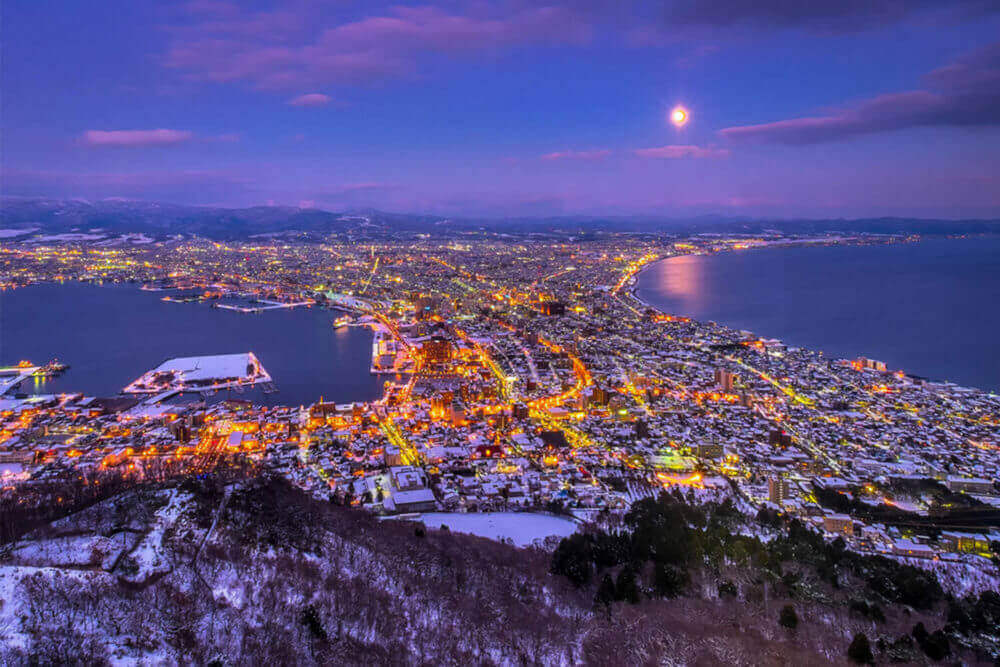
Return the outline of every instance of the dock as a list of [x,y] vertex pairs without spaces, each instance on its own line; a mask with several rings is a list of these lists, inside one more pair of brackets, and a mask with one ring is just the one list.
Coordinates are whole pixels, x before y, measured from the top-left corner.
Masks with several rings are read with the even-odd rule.
[[22,382],[43,368],[39,366],[15,366],[11,367],[0,368],[0,396],[15,388]]

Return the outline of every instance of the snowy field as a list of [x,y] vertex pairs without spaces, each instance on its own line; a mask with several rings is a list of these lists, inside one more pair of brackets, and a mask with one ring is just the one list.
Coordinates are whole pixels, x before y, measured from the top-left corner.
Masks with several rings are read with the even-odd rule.
[[508,512],[496,513],[427,513],[405,518],[409,520],[421,521],[429,528],[438,529],[445,524],[451,531],[479,536],[499,541],[509,541],[519,547],[529,546],[536,541],[551,536],[565,537],[575,532],[579,524],[569,519],[543,514]]

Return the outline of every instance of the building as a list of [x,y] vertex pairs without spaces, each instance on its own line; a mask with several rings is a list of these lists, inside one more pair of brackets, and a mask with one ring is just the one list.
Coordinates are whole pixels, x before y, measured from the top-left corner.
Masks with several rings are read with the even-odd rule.
[[384,452],[385,465],[390,466],[400,466],[404,464],[402,452],[399,447],[392,445],[386,445]]
[[980,478],[948,476],[947,481],[947,485],[950,490],[957,493],[966,493],[990,495],[995,494],[995,486],[992,480]]
[[427,487],[427,479],[422,470],[408,466],[395,466],[390,469],[390,476],[392,488],[387,498],[390,502],[385,505],[392,505],[396,512],[423,512],[436,510],[437,506],[432,490]]
[[434,395],[431,400],[431,416],[433,419],[446,420],[450,421],[452,417],[452,407],[454,400],[454,393],[451,391],[444,391]]
[[611,396],[611,392],[600,386],[595,384],[587,389],[586,392],[589,396],[589,401],[591,405],[600,406],[606,406],[610,402]]
[[901,539],[894,542],[892,549],[893,554],[900,556],[933,559],[937,557],[937,554],[933,548],[925,544],[918,543],[905,539]]
[[769,434],[769,444],[773,446],[782,447],[790,447],[793,443],[791,435],[783,430],[772,430]]
[[544,301],[539,304],[539,309],[542,314],[549,316],[561,316],[565,314],[565,306],[562,302],[556,301]]
[[887,366],[884,362],[872,359],[861,357],[854,361],[852,365],[855,368],[861,370],[861,369],[878,371],[883,372],[887,370]]
[[824,517],[824,529],[828,532],[843,535],[849,537],[853,537],[854,533],[854,527],[852,518],[848,515],[842,514],[832,514]]
[[168,430],[179,442],[186,443],[190,441],[191,437],[191,428],[186,419],[179,419],[169,423],[167,426]]
[[941,533],[940,540],[943,546],[950,551],[964,553],[986,554],[990,553],[990,540],[986,535],[974,533],[956,532],[945,531]]
[[452,360],[453,354],[453,347],[449,339],[440,335],[435,335],[423,343],[420,348],[425,364],[439,365],[440,366],[447,365]]
[[700,459],[721,459],[724,455],[724,450],[723,445],[716,443],[701,443],[695,446],[695,455]]
[[722,368],[717,368],[714,375],[715,383],[721,387],[725,391],[730,393],[733,389],[737,376],[729,370]]
[[770,502],[780,506],[791,497],[791,486],[787,478],[778,476],[773,476],[768,479],[768,498]]
[[439,300],[429,296],[420,296],[413,301],[415,312],[414,316],[417,321],[421,321],[429,319],[436,315],[439,307]]

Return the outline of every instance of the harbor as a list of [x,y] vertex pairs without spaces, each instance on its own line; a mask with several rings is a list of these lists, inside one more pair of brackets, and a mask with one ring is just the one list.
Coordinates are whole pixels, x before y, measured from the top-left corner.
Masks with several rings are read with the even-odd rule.
[[22,361],[15,366],[0,367],[0,396],[20,386],[20,384],[29,378],[48,378],[57,376],[67,369],[66,365],[54,360],[50,363],[40,366],[35,365],[28,361]]
[[[0,294],[4,317],[0,323],[3,344],[0,361],[10,369],[23,359],[31,360],[35,369],[54,357],[70,365],[66,373],[41,377],[21,370],[0,374],[0,386],[7,394],[48,395],[82,393],[88,396],[111,397],[165,360],[252,350],[279,391],[274,393],[267,383],[218,387],[216,394],[204,397],[210,403],[237,398],[265,405],[311,405],[320,395],[339,402],[374,400],[381,396],[383,380],[370,374],[372,333],[363,322],[337,329],[332,324],[344,312],[315,307],[275,308],[255,317],[235,316],[224,310],[202,307],[178,308],[176,304],[162,301],[163,293],[132,286],[62,285],[36,285]],[[51,308],[37,309],[39,303],[50,304]]]
[[271,377],[252,352],[231,354],[189,357],[170,359],[144,374],[124,388],[122,393],[148,395],[165,398],[177,393],[191,392],[202,393],[213,393],[224,390],[245,388],[259,384],[274,386]]

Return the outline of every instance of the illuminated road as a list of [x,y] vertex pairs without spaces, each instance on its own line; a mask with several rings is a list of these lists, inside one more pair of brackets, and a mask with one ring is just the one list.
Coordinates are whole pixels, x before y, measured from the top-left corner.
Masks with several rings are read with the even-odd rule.
[[379,425],[382,430],[390,442],[400,450],[400,455],[404,465],[419,466],[421,462],[418,451],[406,440],[392,419],[388,412],[385,417],[378,420]]

